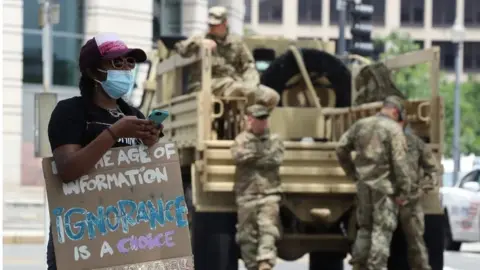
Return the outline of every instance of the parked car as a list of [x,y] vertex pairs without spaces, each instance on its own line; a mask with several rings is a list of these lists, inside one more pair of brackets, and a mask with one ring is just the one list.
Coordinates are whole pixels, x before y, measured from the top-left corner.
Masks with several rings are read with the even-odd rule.
[[456,251],[460,250],[462,242],[480,242],[480,167],[468,173],[460,173],[459,177],[460,181],[453,183],[453,173],[446,173],[443,177],[443,186],[440,190],[442,204],[445,212],[445,220],[444,224],[445,228],[445,250]]

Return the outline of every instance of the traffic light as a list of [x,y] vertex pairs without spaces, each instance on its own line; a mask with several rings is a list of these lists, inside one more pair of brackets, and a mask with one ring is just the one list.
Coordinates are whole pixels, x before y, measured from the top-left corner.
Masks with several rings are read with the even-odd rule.
[[357,54],[365,57],[369,57],[373,55],[375,48],[371,36],[373,28],[372,21],[372,17],[374,10],[373,5],[365,4],[358,4],[354,3],[351,8],[350,12],[352,19],[351,31],[352,37],[352,44],[350,50],[349,50],[351,54]]

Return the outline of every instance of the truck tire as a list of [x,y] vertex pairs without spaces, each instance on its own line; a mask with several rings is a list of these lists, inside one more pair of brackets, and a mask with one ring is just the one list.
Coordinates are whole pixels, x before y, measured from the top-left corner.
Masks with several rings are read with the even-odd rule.
[[309,270],[321,270],[325,269],[332,270],[344,270],[344,260],[347,255],[342,253],[324,252],[313,252],[309,254]]
[[189,216],[192,250],[194,257],[195,270],[238,270],[238,257],[239,252],[235,240],[235,235],[236,213],[209,213],[197,212],[193,204],[193,198],[191,182],[190,167],[186,166],[181,168],[182,177],[185,199],[189,212]]
[[462,243],[457,241],[454,241],[453,238],[451,231],[448,214],[446,212],[443,221],[444,227],[443,225],[444,233],[443,231],[444,239],[444,246],[445,250],[450,251],[459,251]]
[[193,212],[192,238],[195,268],[197,270],[234,270],[238,269],[238,257],[239,252],[235,240],[235,233],[236,215],[229,213],[205,213]]
[[[325,74],[335,90],[336,94],[336,107],[348,107],[351,103],[351,73],[347,66],[335,56],[320,50],[312,49],[301,49],[303,60],[308,71],[311,72],[315,72],[318,74]],[[261,83],[274,89],[281,95],[288,80],[300,72],[292,52],[288,51],[273,61],[270,65],[262,74],[261,79]],[[279,105],[281,107],[281,100]]]

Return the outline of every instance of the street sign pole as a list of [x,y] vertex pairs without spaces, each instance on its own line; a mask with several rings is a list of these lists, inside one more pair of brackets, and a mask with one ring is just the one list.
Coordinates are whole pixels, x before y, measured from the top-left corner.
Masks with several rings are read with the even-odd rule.
[[339,13],[339,37],[338,42],[339,42],[338,46],[339,50],[338,54],[341,56],[344,56],[346,49],[345,31],[346,17],[346,8],[347,4],[346,1],[348,0],[337,0],[336,3],[336,8]]
[[[35,154],[36,157],[44,157],[51,156],[50,151],[44,151],[49,148],[47,129],[49,119],[57,100],[56,94],[51,93],[53,81],[53,25],[59,23],[59,7],[58,0],[38,0],[40,5],[39,16],[39,24],[42,29],[42,57],[43,89],[43,93],[36,93],[35,100],[35,118],[39,121],[36,121],[35,132],[36,149]],[[48,244],[50,223],[47,196],[45,188],[44,197],[44,234],[45,248]]]

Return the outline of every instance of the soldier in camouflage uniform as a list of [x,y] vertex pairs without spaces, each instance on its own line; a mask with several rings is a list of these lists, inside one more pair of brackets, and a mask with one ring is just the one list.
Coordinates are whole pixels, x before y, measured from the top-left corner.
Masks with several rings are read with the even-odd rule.
[[[208,19],[209,31],[206,35],[197,35],[190,38],[175,45],[175,50],[184,57],[189,57],[195,54],[202,45],[212,50],[212,91],[215,96],[243,96],[247,98],[249,104],[260,103],[272,109],[277,105],[280,99],[279,95],[275,90],[260,84],[260,77],[255,65],[254,59],[250,51],[239,36],[228,33],[227,14],[227,9],[224,7],[217,6],[209,9],[209,15]],[[201,68],[195,68],[191,70],[191,78],[190,91],[198,90],[200,84]]]
[[237,136],[231,149],[233,159],[236,165],[234,190],[236,198],[238,220],[236,240],[240,247],[242,258],[248,270],[269,270],[273,268],[277,257],[276,242],[280,237],[279,210],[279,203],[281,199],[281,190],[279,174],[279,168],[283,160],[284,145],[278,136],[269,133],[267,126],[268,110],[265,106],[257,104],[247,107],[247,129]]
[[[408,246],[408,262],[412,270],[431,270],[429,263],[427,251],[423,236],[424,230],[424,215],[420,199],[422,194],[431,190],[436,186],[434,174],[436,171],[436,163],[432,152],[428,147],[409,127],[405,127],[405,134],[408,146],[407,159],[412,182],[411,189],[411,194],[407,205],[400,207],[399,215],[401,227],[405,234]],[[403,122],[404,127],[407,122]]]
[[[404,107],[400,99],[391,96],[386,98],[381,112],[377,115],[359,120],[341,137],[337,151],[337,157],[347,176],[355,180],[357,188],[357,222],[359,227],[353,249],[351,263],[356,270],[375,270],[386,269],[388,260],[390,243],[398,222],[398,206],[406,204],[410,193],[410,181],[406,156],[407,146],[403,130],[399,123],[404,117]],[[356,151],[356,157],[352,161],[351,152]]]

